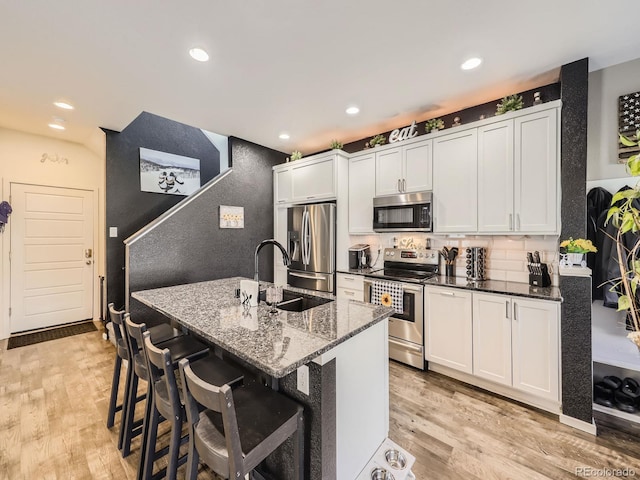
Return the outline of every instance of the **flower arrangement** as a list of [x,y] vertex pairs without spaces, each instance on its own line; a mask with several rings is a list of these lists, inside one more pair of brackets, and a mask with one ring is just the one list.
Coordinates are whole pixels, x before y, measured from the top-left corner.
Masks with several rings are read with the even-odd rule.
[[385,137],[381,134],[377,134],[369,140],[365,146],[366,147],[374,147],[377,145],[384,145],[386,141]]
[[342,149],[343,147],[343,143],[336,140],[332,140],[330,146],[331,149]]
[[426,133],[428,133],[439,130],[443,129],[445,125],[443,120],[439,118],[435,119],[431,119],[429,120],[425,123],[425,127]]
[[497,108],[496,115],[500,115],[505,113],[511,111],[522,109],[524,105],[522,96],[518,95],[511,95],[503,98],[500,103],[497,104]]
[[392,306],[393,302],[391,295],[388,293],[383,293],[380,298],[380,302],[383,306],[387,306],[388,307]]
[[[618,290],[618,311],[628,310],[628,317],[633,331],[626,336],[640,349],[640,293],[636,290],[640,282],[640,238],[637,234],[640,230],[640,210],[634,206],[640,197],[640,181],[634,188],[617,192],[613,197],[607,215],[607,223],[610,219],[617,228],[614,246],[616,250],[611,253],[616,255],[618,265],[620,269],[620,276],[612,288]],[[626,167],[631,176],[640,176],[640,154],[634,154],[627,159]],[[635,147],[640,145],[640,128],[634,139],[620,135],[619,139],[620,143],[627,147]],[[635,241],[630,250],[625,241],[625,236],[629,233],[636,234]]]
[[566,253],[574,253],[583,254],[593,252],[597,252],[597,248],[592,244],[591,240],[579,238],[574,240],[571,236],[568,240],[565,240],[560,243],[560,247],[565,249]]
[[291,155],[291,161],[293,161],[298,160],[302,158],[302,153],[299,151],[293,151]]

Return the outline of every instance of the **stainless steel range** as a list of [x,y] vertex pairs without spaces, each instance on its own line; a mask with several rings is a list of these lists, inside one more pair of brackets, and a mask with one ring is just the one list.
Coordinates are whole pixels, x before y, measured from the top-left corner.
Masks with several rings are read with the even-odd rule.
[[365,301],[371,302],[371,293],[373,285],[376,280],[381,280],[397,282],[402,286],[403,296],[403,313],[396,313],[389,318],[389,358],[402,362],[420,369],[424,369],[424,283],[430,278],[438,274],[439,257],[437,250],[425,249],[406,249],[386,248],[384,252],[384,268],[366,275],[365,284]]

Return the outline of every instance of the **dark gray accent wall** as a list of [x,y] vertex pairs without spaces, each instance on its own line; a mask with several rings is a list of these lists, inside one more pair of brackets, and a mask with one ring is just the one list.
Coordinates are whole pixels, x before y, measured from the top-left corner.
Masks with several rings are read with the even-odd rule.
[[[236,138],[230,138],[230,154],[233,166],[231,172],[179,207],[165,220],[129,245],[129,292],[146,289],[237,276],[254,277],[254,250],[261,240],[273,237],[273,195],[272,166],[284,162],[285,154]],[[219,205],[244,207],[244,229],[219,229]],[[269,281],[273,281],[273,250],[268,247],[262,250],[260,256],[260,278]],[[153,312],[132,299],[129,310],[133,319],[146,321]]]
[[220,173],[220,153],[208,139],[200,129],[145,112],[143,112],[121,132],[106,130],[106,210],[107,236],[110,227],[118,227],[118,238],[106,238],[106,281],[108,302],[114,302],[118,308],[124,304],[124,240],[157,217],[187,197],[182,196],[145,192],[140,191],[139,154],[139,147],[201,159],[201,181],[203,185]]
[[[560,73],[562,108],[561,135],[561,184],[562,192],[561,215],[562,229],[561,238],[586,238],[586,176],[587,154],[588,61],[586,58],[563,66]],[[561,321],[562,380],[562,405],[564,414],[589,423],[592,423],[592,353],[591,330],[591,279],[587,278],[561,276],[560,287],[563,298]]]

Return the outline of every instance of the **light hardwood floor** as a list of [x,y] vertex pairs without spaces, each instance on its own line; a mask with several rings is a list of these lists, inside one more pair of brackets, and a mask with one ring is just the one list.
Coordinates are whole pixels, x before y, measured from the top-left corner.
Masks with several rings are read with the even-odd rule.
[[[611,469],[633,468],[636,477],[640,477],[640,441],[637,437],[601,428],[601,436],[595,437],[560,424],[555,417],[504,399],[437,374],[421,372],[391,361],[390,374],[390,437],[417,457],[414,472],[418,479],[523,479],[555,479],[576,478],[576,468]],[[123,460],[117,450],[117,428],[107,430],[105,423],[115,349],[101,338],[100,331],[6,351],[6,341],[0,341],[0,480],[35,479],[134,479],[140,441],[134,440],[132,455]],[[198,479],[214,479],[214,474],[202,467]],[[183,466],[179,472],[179,478],[185,478]]]

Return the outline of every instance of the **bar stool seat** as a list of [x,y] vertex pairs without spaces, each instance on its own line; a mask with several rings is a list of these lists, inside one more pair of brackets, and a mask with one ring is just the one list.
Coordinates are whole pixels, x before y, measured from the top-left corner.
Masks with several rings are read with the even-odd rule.
[[304,440],[303,407],[286,396],[255,383],[232,389],[227,385],[220,387],[209,384],[197,375],[187,359],[182,359],[179,364],[183,385],[185,402],[190,434],[187,479],[196,480],[200,458],[217,474],[224,478],[235,479],[244,477],[289,438],[294,436],[294,449],[292,461],[296,478],[302,480],[304,476]]

